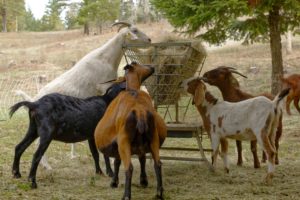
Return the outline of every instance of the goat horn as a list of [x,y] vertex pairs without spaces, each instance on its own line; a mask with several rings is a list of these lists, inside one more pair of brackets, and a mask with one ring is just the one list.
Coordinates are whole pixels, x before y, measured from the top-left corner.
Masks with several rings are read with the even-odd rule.
[[237,74],[245,78],[246,78],[248,77],[235,70],[230,70],[230,72]]
[[228,69],[235,70],[237,69],[233,67],[221,66],[218,68],[223,68]]
[[133,26],[129,23],[125,22],[117,22],[113,24],[112,23],[112,27],[117,25],[121,25],[118,29],[118,33],[122,28],[126,27],[130,27]]
[[112,27],[118,25],[122,25],[127,27],[131,27],[132,25],[130,23],[124,22],[115,22],[113,25],[112,23]]

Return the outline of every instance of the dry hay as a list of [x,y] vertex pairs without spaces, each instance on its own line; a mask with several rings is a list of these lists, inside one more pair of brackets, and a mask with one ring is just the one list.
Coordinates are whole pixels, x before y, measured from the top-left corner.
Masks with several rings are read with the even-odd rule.
[[181,91],[178,88],[181,81],[194,75],[198,69],[200,65],[204,60],[206,56],[206,51],[200,40],[191,40],[185,39],[172,35],[167,35],[158,40],[158,43],[154,43],[146,49],[136,48],[127,49],[127,53],[126,56],[131,60],[137,61],[142,64],[149,64],[155,67],[155,74],[145,81],[145,85],[150,95],[153,97],[155,105],[165,105],[176,104],[180,96]]

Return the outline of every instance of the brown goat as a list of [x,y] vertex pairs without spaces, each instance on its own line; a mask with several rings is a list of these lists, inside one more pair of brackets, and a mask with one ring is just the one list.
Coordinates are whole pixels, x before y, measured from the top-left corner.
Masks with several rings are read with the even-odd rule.
[[[142,81],[144,80],[153,73],[154,69],[150,67],[142,66],[133,62],[132,64],[125,67],[126,73],[125,77],[127,82],[126,91],[120,93],[113,101],[107,109],[107,111],[95,129],[95,140],[97,148],[106,155],[116,158],[114,166],[115,170],[114,176],[112,180],[111,187],[118,187],[118,177],[119,167],[122,159],[125,170],[125,174],[126,178],[125,183],[125,191],[122,199],[131,199],[131,183],[133,168],[131,161],[131,154],[137,154],[140,159],[140,161],[145,159],[145,155],[147,152],[151,152],[154,161],[154,165],[157,181],[157,197],[163,199],[163,191],[161,169],[161,165],[159,153],[159,149],[164,141],[167,134],[166,126],[163,119],[158,114],[153,107],[151,99],[149,95],[139,89]],[[147,179],[146,173],[142,166],[141,175],[141,182],[142,186],[148,186],[143,184]]]
[[[202,76],[205,77],[204,81],[211,85],[215,86],[219,88],[222,94],[224,100],[230,102],[237,102],[251,98],[256,97],[256,96],[252,95],[245,92],[240,89],[237,79],[235,79],[232,73],[236,73],[244,77],[247,77],[237,71],[231,67],[220,66],[215,69],[208,71]],[[282,134],[282,115],[280,117],[276,133],[275,143],[276,151],[277,151],[275,159],[275,163],[278,164],[279,162],[278,158],[279,140]],[[257,141],[251,141],[251,151],[253,155],[254,163],[254,168],[260,168],[260,163],[257,154]],[[243,161],[242,156],[242,144],[240,140],[236,140],[236,144],[238,153],[238,158],[237,165],[242,165]],[[264,93],[257,96],[264,96],[271,100],[275,99],[273,95],[269,93]],[[267,158],[263,152],[263,157],[262,161],[265,162]]]
[[287,97],[286,106],[286,110],[289,115],[291,115],[290,108],[290,104],[292,100],[294,103],[294,105],[298,112],[300,113],[299,103],[300,93],[300,74],[291,74],[291,75],[285,78],[283,76],[281,79],[284,87],[288,87],[291,88],[288,96]]

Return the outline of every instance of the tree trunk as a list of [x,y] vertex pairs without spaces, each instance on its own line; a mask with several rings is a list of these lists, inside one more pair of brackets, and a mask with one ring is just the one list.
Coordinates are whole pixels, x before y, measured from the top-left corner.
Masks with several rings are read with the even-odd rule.
[[288,54],[292,54],[292,31],[289,30],[286,35],[286,53]]
[[3,6],[1,11],[2,19],[2,32],[7,32],[7,15],[6,6],[6,2],[5,0],[1,3],[4,4],[1,6]]
[[89,35],[89,27],[88,23],[85,23],[84,26],[84,34]]
[[274,5],[271,11],[269,11],[269,15],[268,19],[270,32],[270,43],[272,62],[272,74],[271,78],[272,82],[271,88],[272,86],[271,93],[275,95],[281,90],[281,83],[280,78],[283,74],[283,68],[282,53],[282,49],[279,22],[280,15],[279,14],[280,7],[275,5]]
[[15,31],[18,32],[18,17],[16,15],[15,26]]

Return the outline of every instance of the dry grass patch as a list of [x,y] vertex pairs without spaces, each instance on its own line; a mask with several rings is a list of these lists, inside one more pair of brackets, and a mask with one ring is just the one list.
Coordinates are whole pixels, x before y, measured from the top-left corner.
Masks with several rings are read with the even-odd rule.
[[[259,169],[254,169],[251,151],[248,142],[243,142],[244,167],[236,167],[235,141],[230,141],[229,152],[231,164],[229,174],[224,173],[222,160],[218,158],[218,168],[216,173],[210,173],[204,163],[172,161],[163,161],[163,179],[166,199],[179,199],[188,200],[213,199],[299,199],[300,193],[300,157],[299,116],[293,107],[291,117],[284,114],[283,129],[283,134],[280,144],[279,158],[281,163],[276,168],[273,184],[269,186],[262,184],[266,171],[266,163]],[[22,139],[28,126],[27,114],[19,111],[12,120],[0,121],[0,199],[47,199],[51,200],[70,199],[74,200],[81,199],[113,200],[121,198],[124,188],[124,171],[121,165],[119,188],[113,189],[109,188],[110,180],[107,176],[96,176],[94,172],[94,164],[86,142],[76,144],[77,158],[70,160],[70,145],[58,142],[52,142],[47,152],[53,171],[47,171],[39,167],[37,175],[38,190],[31,190],[27,178],[31,164],[32,156],[36,148],[33,143],[23,155],[20,167],[22,175],[22,179],[12,179],[11,169],[15,145]],[[99,46],[109,39],[114,33],[106,33],[102,35],[86,37],[81,35],[79,31],[69,32],[37,33],[14,33],[0,34],[0,67],[5,68],[6,73],[0,73],[0,78],[8,87],[3,87],[0,82],[0,93],[5,94],[15,87],[9,87],[15,82],[8,82],[25,79],[40,74],[52,74],[57,75],[67,69],[89,51]],[[208,56],[205,63],[203,71],[222,65],[232,66],[248,76],[248,80],[235,76],[239,79],[242,88],[254,94],[270,91],[271,64],[269,48],[269,44],[256,44],[249,46],[236,46],[212,51],[208,51]],[[133,159],[134,170],[132,192],[133,199],[154,199],[156,184],[152,161],[147,160],[147,170],[149,178],[149,187],[144,189],[139,186],[139,166],[137,159]],[[290,55],[284,55],[285,70],[299,73],[297,66],[300,61],[300,39],[296,38],[294,44],[294,53]],[[196,147],[196,141],[192,139],[173,139],[167,138],[165,145],[171,146]],[[142,30],[157,38],[163,29],[169,30],[166,26],[153,24],[152,26],[141,26]],[[187,121],[200,122],[199,113],[191,106],[187,114]],[[196,156],[200,153],[161,151],[161,155],[174,156]],[[7,62],[13,58],[17,64],[10,67],[8,71],[5,67]],[[259,69],[259,73],[250,72],[253,65]],[[220,92],[212,87],[208,88],[220,97]],[[204,143],[205,147],[209,147],[209,141],[207,137]],[[103,159],[101,155],[101,167],[105,172]]]

